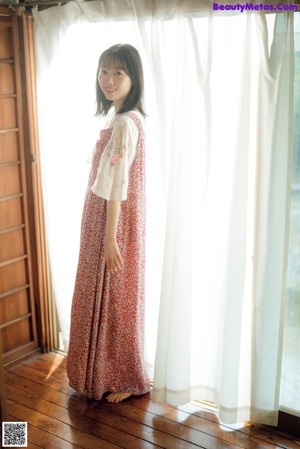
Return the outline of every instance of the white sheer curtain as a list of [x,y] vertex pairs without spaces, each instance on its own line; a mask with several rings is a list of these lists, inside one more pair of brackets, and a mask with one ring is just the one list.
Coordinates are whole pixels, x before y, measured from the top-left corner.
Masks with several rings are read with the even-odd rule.
[[134,44],[141,53],[146,76],[146,98],[148,146],[147,167],[148,217],[146,291],[146,358],[150,369],[155,362],[153,400],[180,405],[195,399],[211,401],[219,407],[221,419],[226,422],[247,421],[275,424],[277,419],[282,338],[283,290],[287,254],[286,235],[289,198],[292,122],[293,16],[289,13],[265,16],[261,14],[213,14],[210,3],[203,4],[201,12],[195,1],[167,1],[155,7],[153,2],[125,1],[76,2],[39,12],[35,9],[39,117],[47,233],[55,294],[66,345],[68,340],[69,312],[77,260],[80,219],[88,169],[84,163],[101,125],[93,119],[95,70],[99,54],[108,46],[121,41]]

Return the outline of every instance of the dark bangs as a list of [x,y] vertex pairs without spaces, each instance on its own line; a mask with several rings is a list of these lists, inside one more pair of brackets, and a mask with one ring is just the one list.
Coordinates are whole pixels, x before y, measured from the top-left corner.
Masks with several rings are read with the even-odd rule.
[[110,65],[114,65],[117,67],[123,69],[128,75],[128,72],[124,64],[116,55],[109,53],[106,50],[100,57],[98,65],[98,70],[101,70],[99,69],[104,67],[108,68]]
[[99,59],[96,77],[96,101],[97,105],[96,114],[98,116],[106,115],[112,106],[113,102],[107,99],[101,90],[99,85],[98,78],[99,71],[101,67],[108,67],[112,64],[114,64],[118,67],[123,69],[130,78],[132,85],[131,89],[122,106],[118,113],[127,112],[131,110],[136,109],[145,116],[145,113],[142,105],[144,84],[142,63],[138,51],[132,46],[128,44],[118,44],[111,47],[102,53]]

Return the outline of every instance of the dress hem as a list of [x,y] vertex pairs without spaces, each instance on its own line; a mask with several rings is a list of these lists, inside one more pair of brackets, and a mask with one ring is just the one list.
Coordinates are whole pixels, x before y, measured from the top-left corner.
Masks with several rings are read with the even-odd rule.
[[69,385],[72,389],[81,394],[85,394],[87,398],[97,400],[102,400],[103,396],[107,394],[116,393],[130,393],[131,396],[141,396],[146,394],[150,392],[150,387],[144,390],[140,391],[134,390],[136,391],[114,391],[114,389],[103,392],[102,395],[97,394],[95,395],[88,394],[88,393],[86,389],[79,388],[75,388],[70,382]]

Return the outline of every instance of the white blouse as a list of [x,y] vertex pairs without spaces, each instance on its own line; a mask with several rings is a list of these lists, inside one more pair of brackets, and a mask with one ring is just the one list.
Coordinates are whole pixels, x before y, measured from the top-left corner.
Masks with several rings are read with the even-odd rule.
[[[113,128],[111,137],[106,146],[101,157],[97,174],[95,181],[91,188],[92,192],[96,195],[106,200],[126,200],[128,187],[129,170],[134,159],[139,135],[138,129],[133,120],[127,115],[119,114],[113,120],[108,128]],[[134,111],[135,114],[143,121],[143,117],[138,111]]]

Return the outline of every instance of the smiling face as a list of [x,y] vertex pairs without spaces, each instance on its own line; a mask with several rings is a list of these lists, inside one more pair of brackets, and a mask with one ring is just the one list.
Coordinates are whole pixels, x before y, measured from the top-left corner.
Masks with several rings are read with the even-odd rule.
[[98,80],[100,88],[105,96],[107,100],[113,101],[116,113],[120,110],[125,99],[128,95],[131,89],[132,85],[131,79],[127,74],[123,68],[119,67],[117,63],[113,62],[104,67],[101,66],[98,75]]

